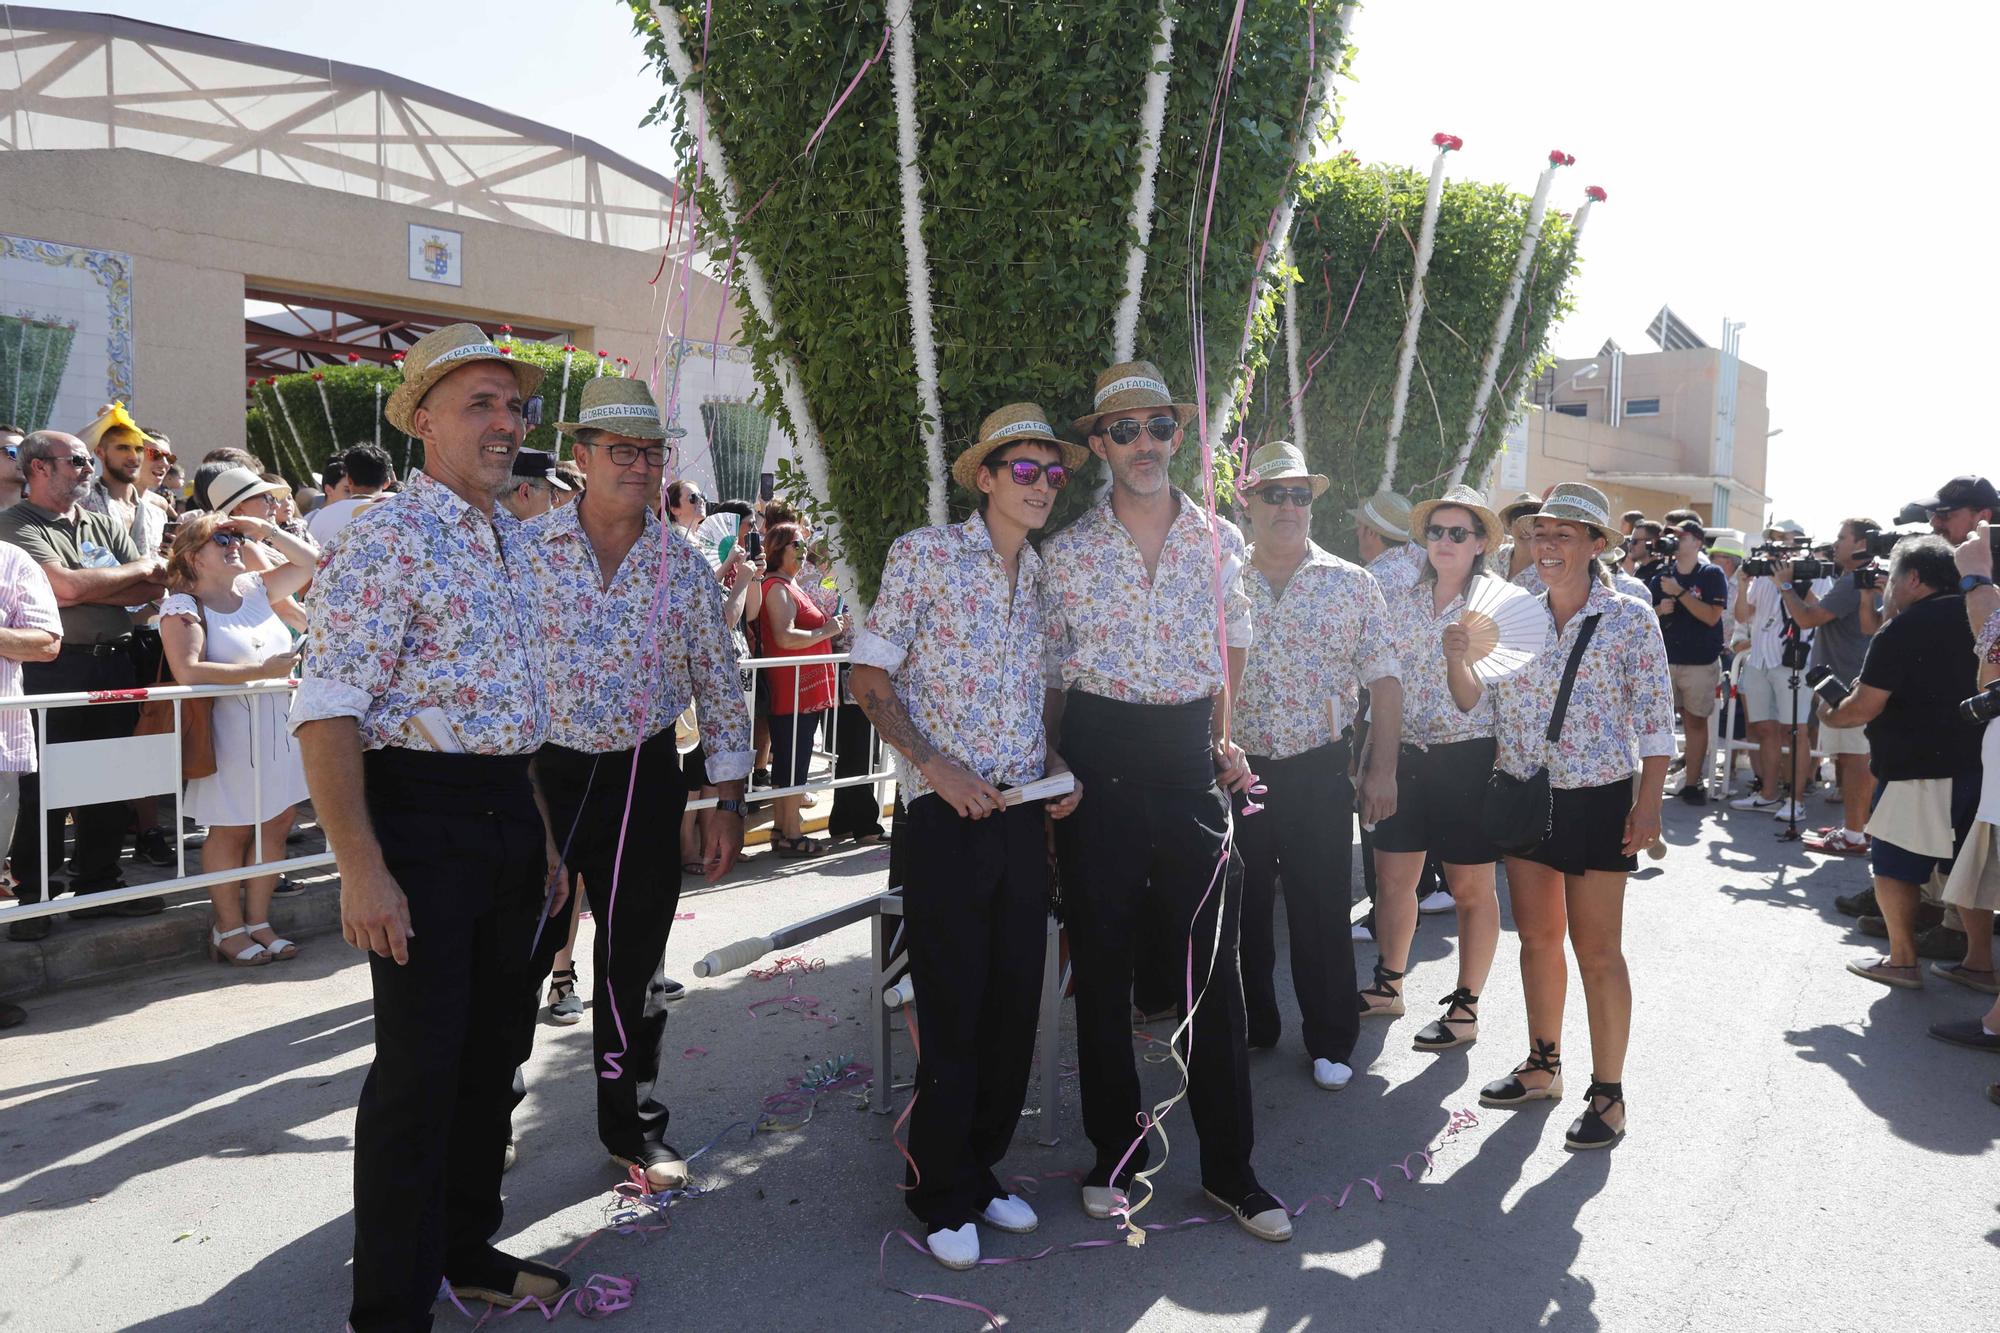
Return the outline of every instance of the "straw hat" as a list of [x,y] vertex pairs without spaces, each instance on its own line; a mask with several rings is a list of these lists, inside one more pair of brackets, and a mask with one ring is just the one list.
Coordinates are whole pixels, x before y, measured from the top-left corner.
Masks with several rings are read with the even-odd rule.
[[585,382],[575,422],[557,423],[555,430],[573,436],[581,429],[593,429],[643,440],[665,440],[668,434],[646,381],[618,376],[601,376]]
[[1532,492],[1523,490],[1511,501],[1496,512],[1503,527],[1512,535],[1520,519],[1534,512],[1541,504],[1541,499]]
[[1614,526],[1607,497],[1596,488],[1580,481],[1555,484],[1532,518],[1579,524],[1593,529],[1608,542],[1620,540],[1621,536]]
[[467,365],[483,361],[497,361],[507,366],[516,375],[523,397],[532,396],[544,375],[541,367],[510,357],[491,342],[486,334],[472,323],[457,323],[440,328],[422,337],[406,351],[402,365],[403,382],[389,395],[383,411],[390,424],[407,435],[414,434],[413,413],[431,389],[446,376]]
[[1407,498],[1393,491],[1383,490],[1372,496],[1360,506],[1349,511],[1354,519],[1367,524],[1386,536],[1398,541],[1408,541],[1410,537],[1410,521],[1411,505]]
[[281,484],[266,481],[257,473],[245,467],[231,467],[213,478],[206,489],[211,501],[210,508],[225,515],[231,514],[237,506],[248,499],[282,489]]
[[1184,424],[1193,419],[1198,410],[1194,405],[1173,402],[1164,375],[1155,364],[1148,361],[1133,361],[1113,365],[1097,377],[1093,395],[1093,408],[1089,414],[1076,418],[1072,424],[1072,433],[1086,436],[1096,421],[1103,415],[1147,408],[1159,408],[1171,411]]
[[1264,445],[1251,455],[1248,470],[1242,478],[1242,488],[1249,490],[1268,482],[1292,479],[1307,479],[1310,483],[1315,501],[1329,488],[1330,482],[1326,476],[1309,472],[1302,451],[1288,441],[1278,440]]
[[1046,443],[1059,448],[1063,465],[1073,473],[1083,468],[1091,458],[1090,452],[1082,446],[1062,440],[1055,434],[1042,409],[1034,403],[1016,403],[1004,407],[988,415],[980,424],[975,442],[962,452],[952,465],[952,479],[967,491],[978,491],[976,477],[982,463],[994,450],[1023,441]]
[[94,453],[99,452],[102,439],[114,430],[128,432],[136,437],[141,444],[152,444],[152,439],[138,425],[121,401],[115,401],[103,407],[95,419],[77,432],[77,437]]
[[1440,497],[1418,503],[1409,510],[1408,528],[1413,540],[1422,541],[1431,513],[1442,507],[1459,507],[1472,514],[1480,525],[1489,550],[1495,548],[1504,534],[1503,526],[1493,511],[1485,505],[1482,495],[1472,488],[1461,484],[1452,488]]

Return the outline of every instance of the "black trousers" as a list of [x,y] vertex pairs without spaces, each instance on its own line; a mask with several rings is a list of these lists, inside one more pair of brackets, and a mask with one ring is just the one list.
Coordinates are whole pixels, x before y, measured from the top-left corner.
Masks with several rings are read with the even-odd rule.
[[376,1053],[359,1100],[355,1134],[353,1302],[348,1319],[356,1333],[429,1329],[441,1279],[478,1263],[502,1223],[501,1177],[512,1112],[519,1099],[512,1073],[531,1051],[538,979],[530,953],[545,886],[544,830],[529,787],[529,757],[422,753],[393,748],[367,752],[364,773],[369,811],[389,870],[407,897],[414,932],[405,966],[371,954]]
[[[83,647],[65,648],[54,662],[24,664],[24,692],[30,695],[133,688],[137,681],[129,646],[119,645],[97,653]],[[130,809],[121,801],[75,808],[76,838],[70,887],[80,893],[115,885]],[[9,850],[22,902],[39,902],[42,867],[42,836],[46,836],[53,874],[61,871],[67,809],[51,809],[41,830],[33,817],[40,801],[39,774],[31,772],[20,774],[20,818]],[[137,704],[104,704],[53,709],[47,713],[43,743],[60,743],[132,736],[138,717]]]
[[[546,744],[537,756],[536,769],[549,808],[554,836],[573,878],[580,877],[596,922],[592,955],[594,1082],[599,1138],[609,1153],[634,1160],[644,1145],[664,1143],[669,1116],[660,1074],[669,1007],[662,991],[661,965],[681,890],[679,826],[687,798],[671,727],[640,745],[635,788],[632,749],[591,754]],[[536,979],[545,976],[566,935],[559,920],[545,929],[537,961]],[[629,790],[632,810],[620,857],[620,834]],[[624,1050],[615,1057],[618,1077],[606,1079],[605,1056]]]
[[[859,776],[869,771],[872,728],[860,706],[850,703],[840,703],[826,714],[826,737],[837,755],[833,776],[840,778]],[[881,832],[879,789],[872,782],[835,789],[827,830],[832,837],[852,837]],[[844,686],[847,667],[841,667]]]
[[1009,1148],[1024,1103],[1034,1051],[1051,887],[1043,805],[1017,805],[978,821],[963,818],[935,793],[916,799],[898,829],[897,843],[905,846],[903,901],[921,1051],[908,1147],[917,1169],[906,1175],[908,1207],[932,1230],[962,1226],[991,1200],[1007,1193],[993,1171]]
[[1313,1058],[1348,1063],[1360,1032],[1350,918],[1352,899],[1352,788],[1348,775],[1349,745],[1338,742],[1283,759],[1252,755],[1249,762],[1267,789],[1261,812],[1237,820],[1237,835],[1245,866],[1242,930],[1243,983],[1250,1045],[1274,1047],[1283,1029],[1275,989],[1274,908],[1281,877],[1287,918],[1293,983],[1302,1016],[1306,1050]]
[[[1168,923],[1177,968],[1184,971],[1191,938],[1199,1003],[1190,1037],[1188,1104],[1200,1140],[1202,1183],[1231,1199],[1255,1186],[1250,1161],[1254,1132],[1238,949],[1243,863],[1233,850],[1221,876],[1216,871],[1229,826],[1229,804],[1211,779],[1207,705],[1170,707],[1123,704],[1071,690],[1065,706],[1061,751],[1086,790],[1075,814],[1055,825],[1074,978],[1082,1110],[1097,1161],[1086,1183],[1103,1185],[1136,1136],[1141,1099],[1130,1016],[1135,953],[1149,919]],[[1148,1164],[1151,1142],[1140,1142],[1127,1163],[1127,1174]],[[1176,989],[1176,1007],[1185,1016],[1185,989]],[[1200,773],[1210,775],[1206,788],[1190,785]]]

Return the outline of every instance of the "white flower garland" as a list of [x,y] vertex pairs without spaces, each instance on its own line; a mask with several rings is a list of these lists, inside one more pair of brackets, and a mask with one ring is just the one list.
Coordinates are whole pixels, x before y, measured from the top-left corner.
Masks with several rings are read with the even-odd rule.
[[1393,489],[1399,453],[1400,435],[1403,428],[1425,305],[1425,286],[1428,269],[1433,257],[1436,228],[1440,207],[1446,157],[1452,151],[1450,143],[1439,145],[1433,162],[1422,213],[1406,320],[1402,333],[1396,377],[1393,387],[1391,413],[1386,439],[1383,472],[1377,490]]
[[[739,196],[713,125],[705,94],[689,91],[695,71],[676,15],[664,14],[657,0],[649,5],[662,33],[666,57],[680,96],[691,101],[699,112],[700,132],[697,150],[702,154],[722,208],[724,225],[734,233],[740,208]],[[774,355],[772,368],[809,484],[833,517],[837,535],[838,514],[833,505],[825,456],[796,365],[788,355]],[[757,259],[745,249],[739,255],[744,291],[757,315],[774,337],[780,332],[768,284]],[[858,622],[866,617],[867,607],[859,603],[859,586],[844,551],[835,561],[837,576]]]
[[1511,281],[1489,342],[1464,441],[1455,460],[1448,486],[1455,486],[1460,483],[1483,429],[1488,407],[1496,384],[1498,368],[1533,259],[1540,243],[1548,196],[1558,164],[1553,161],[1542,173],[1531,201]]
[[[1307,447],[1306,430],[1302,380],[1300,368],[1300,350],[1295,315],[1299,283],[1294,279],[1289,285],[1284,304],[1283,321],[1287,375],[1287,387],[1293,435],[1292,443],[1303,452]],[[1289,263],[1290,249],[1288,232],[1288,244],[1282,259]]]
[[1175,25],[1167,0],[1161,0],[1157,29],[1152,47],[1142,109],[1138,183],[1135,188],[1128,223],[1136,235],[1127,255],[1125,289],[1115,318],[1113,362],[1124,363],[1135,357],[1136,335],[1154,211],[1157,169],[1160,161]]
[[939,394],[937,350],[934,337],[930,266],[923,231],[924,212],[919,157],[919,131],[915,84],[914,37],[910,20],[913,0],[891,0],[887,15],[892,28],[891,57],[902,212],[902,226],[914,356],[921,407],[924,414],[923,433],[927,465],[929,522],[940,526],[948,521],[946,475],[942,437],[942,412]]

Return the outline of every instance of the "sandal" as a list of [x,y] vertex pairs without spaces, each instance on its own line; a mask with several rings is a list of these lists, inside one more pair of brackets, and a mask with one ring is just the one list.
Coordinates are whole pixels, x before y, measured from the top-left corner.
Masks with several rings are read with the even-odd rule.
[[[298,946],[291,940],[275,936],[270,942],[259,941],[275,961],[290,960],[298,955]],[[254,937],[257,932],[274,930],[270,922],[267,921],[246,926],[246,930]]]
[[478,1300],[497,1306],[512,1307],[529,1300],[545,1310],[569,1288],[571,1278],[560,1269],[531,1260],[518,1259],[488,1247],[486,1252],[465,1263],[447,1265],[446,1279],[453,1294],[461,1300]]
[[693,861],[682,861],[681,868],[683,873],[689,875],[700,875],[705,873],[707,867],[704,861],[695,860]]
[[[1374,981],[1372,985],[1359,991],[1358,998],[1362,1018],[1402,1016],[1406,1011],[1400,989],[1389,984],[1405,977],[1405,972],[1387,969],[1378,959],[1373,968]],[[1382,1004],[1371,1003],[1371,999],[1387,1000]]]
[[788,858],[807,858],[816,857],[822,854],[823,849],[803,835],[795,837],[786,837],[780,836],[773,839],[772,846],[774,854]]
[[[1534,1100],[1559,1100],[1562,1095],[1561,1061],[1554,1041],[1534,1039],[1532,1053],[1507,1078],[1484,1085],[1479,1096],[1480,1104],[1503,1109],[1517,1107]],[[1538,1088],[1525,1084],[1520,1076],[1533,1070],[1551,1075],[1549,1084]]]
[[[1622,1083],[1600,1081],[1593,1079],[1586,1094],[1588,1104],[1583,1115],[1571,1124],[1565,1136],[1565,1145],[1572,1150],[1590,1150],[1608,1148],[1623,1138],[1626,1131],[1623,1123],[1614,1130],[1603,1117],[1615,1106],[1623,1106]],[[1606,1099],[1602,1112],[1597,1108],[1596,1101],[1601,1098]]]
[[262,966],[272,961],[272,956],[265,946],[253,941],[233,955],[222,948],[222,941],[249,934],[251,927],[241,926],[228,932],[220,932],[211,927],[208,951],[212,961],[240,967]]
[[1922,989],[1924,985],[1921,968],[1916,965],[1901,966],[1893,964],[1888,957],[1878,957],[1864,962],[1859,960],[1850,962],[1846,965],[1849,972],[1890,987],[1908,989]]
[[1985,994],[2000,994],[2000,980],[1993,969],[1981,970],[1967,967],[1961,962],[1933,962],[1930,971],[1941,978]]
[[634,1155],[611,1154],[611,1161],[628,1170],[637,1170],[644,1176],[647,1187],[654,1191],[686,1189],[689,1177],[687,1164],[675,1148],[663,1143],[647,1143]]
[[1462,986],[1438,1002],[1447,1006],[1445,1016],[1426,1025],[1413,1040],[1413,1049],[1439,1051],[1473,1043],[1478,1037],[1477,1005],[1479,997]]

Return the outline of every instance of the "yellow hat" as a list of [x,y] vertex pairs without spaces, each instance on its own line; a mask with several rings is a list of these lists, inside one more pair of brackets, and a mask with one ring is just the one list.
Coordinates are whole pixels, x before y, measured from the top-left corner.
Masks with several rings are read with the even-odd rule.
[[98,452],[100,444],[104,436],[115,430],[128,432],[138,437],[140,444],[154,443],[130,415],[122,401],[115,401],[102,409],[97,418],[77,432],[77,437],[94,453]]

